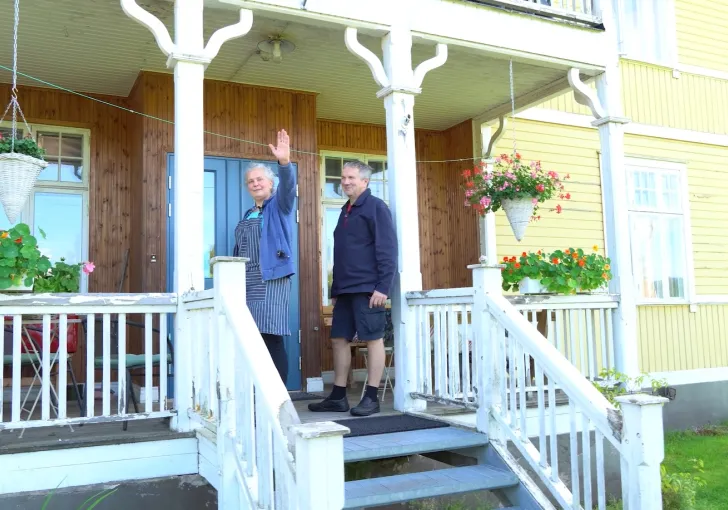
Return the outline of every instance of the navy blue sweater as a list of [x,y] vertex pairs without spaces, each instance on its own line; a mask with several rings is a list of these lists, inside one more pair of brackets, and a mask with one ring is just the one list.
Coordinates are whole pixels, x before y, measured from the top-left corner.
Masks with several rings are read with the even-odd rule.
[[368,188],[351,207],[348,201],[343,207],[338,223],[334,231],[334,252],[333,279],[330,296],[335,297],[340,294],[355,293],[371,293],[376,290],[388,296],[397,267],[398,251],[396,233],[390,210],[382,200],[372,195]]

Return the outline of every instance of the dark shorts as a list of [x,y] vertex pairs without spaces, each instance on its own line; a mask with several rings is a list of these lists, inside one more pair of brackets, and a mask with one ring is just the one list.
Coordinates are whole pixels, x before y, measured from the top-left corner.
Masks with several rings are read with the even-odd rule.
[[351,342],[357,333],[359,341],[371,341],[381,339],[385,335],[385,306],[369,308],[370,293],[357,293],[355,294],[343,294],[338,296],[333,311],[331,333],[331,338],[343,338]]

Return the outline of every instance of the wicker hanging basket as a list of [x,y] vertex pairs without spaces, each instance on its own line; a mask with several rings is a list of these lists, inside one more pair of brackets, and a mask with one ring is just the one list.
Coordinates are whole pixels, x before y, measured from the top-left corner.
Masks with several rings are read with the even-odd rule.
[[48,165],[46,161],[22,154],[14,153],[2,153],[0,157],[0,201],[11,224],[15,223],[19,213],[24,206],[32,190],[41,171]]
[[534,208],[532,198],[514,199],[515,200],[506,199],[502,200],[501,205],[506,215],[516,238],[519,242],[523,239],[527,227],[533,214]]

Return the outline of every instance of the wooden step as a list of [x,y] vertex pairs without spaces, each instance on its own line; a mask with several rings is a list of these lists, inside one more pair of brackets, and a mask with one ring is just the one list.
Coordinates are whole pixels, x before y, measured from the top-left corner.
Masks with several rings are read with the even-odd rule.
[[367,508],[405,502],[419,499],[510,487],[518,485],[518,478],[512,473],[483,465],[478,465],[399,475],[345,482],[345,509]]
[[418,454],[453,450],[488,445],[487,435],[450,426],[443,428],[409,431],[348,438],[344,438],[344,462],[354,462],[404,456]]

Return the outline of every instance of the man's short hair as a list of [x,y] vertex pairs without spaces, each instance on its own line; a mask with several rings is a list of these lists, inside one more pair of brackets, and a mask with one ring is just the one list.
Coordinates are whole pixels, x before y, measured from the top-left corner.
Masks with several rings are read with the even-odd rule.
[[347,161],[344,165],[344,167],[348,167],[357,169],[359,173],[360,178],[370,180],[373,170],[370,166],[363,162],[359,160],[353,160],[351,161]]

